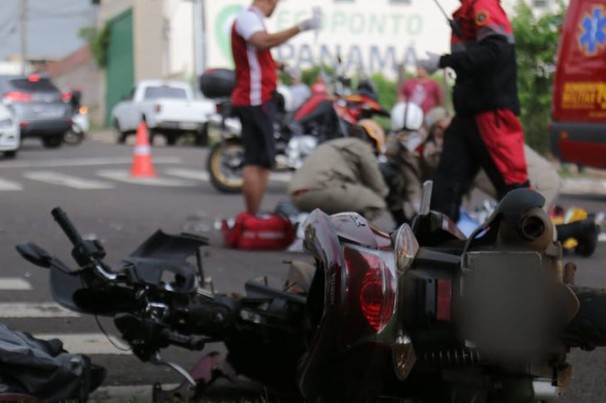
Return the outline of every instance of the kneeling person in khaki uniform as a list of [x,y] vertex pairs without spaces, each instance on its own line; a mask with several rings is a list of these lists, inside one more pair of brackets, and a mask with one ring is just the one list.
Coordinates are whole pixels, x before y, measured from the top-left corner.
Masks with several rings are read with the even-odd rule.
[[384,147],[385,136],[381,128],[376,123],[369,121],[361,121],[351,137],[335,139],[321,144],[304,162],[301,168],[297,170],[293,177],[288,190],[296,207],[301,211],[308,212],[318,208],[329,214],[344,212],[356,212],[371,220],[375,219],[386,209],[385,198],[389,192],[378,166],[377,156]]

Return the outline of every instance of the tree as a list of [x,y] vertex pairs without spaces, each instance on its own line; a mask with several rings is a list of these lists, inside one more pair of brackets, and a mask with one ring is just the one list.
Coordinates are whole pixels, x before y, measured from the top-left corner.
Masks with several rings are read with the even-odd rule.
[[521,121],[525,131],[526,141],[531,147],[542,153],[548,149],[548,127],[550,116],[552,93],[553,74],[559,38],[559,30],[563,20],[565,8],[561,0],[557,0],[558,8],[556,12],[546,13],[538,17],[534,15],[532,10],[525,0],[519,0],[516,9],[516,14],[512,21],[516,44],[518,71],[518,88],[521,107]]
[[105,68],[107,65],[108,50],[110,42],[110,31],[109,26],[106,22],[100,29],[93,27],[84,27],[80,29],[79,36],[87,42],[90,48],[97,65],[101,68]]

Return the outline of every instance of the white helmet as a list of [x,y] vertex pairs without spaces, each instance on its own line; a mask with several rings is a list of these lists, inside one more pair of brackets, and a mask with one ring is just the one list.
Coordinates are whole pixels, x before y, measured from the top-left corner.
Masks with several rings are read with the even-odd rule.
[[409,102],[399,102],[391,109],[391,130],[395,132],[404,130],[409,131],[416,131],[420,129],[423,123],[424,117],[422,109],[416,104]]

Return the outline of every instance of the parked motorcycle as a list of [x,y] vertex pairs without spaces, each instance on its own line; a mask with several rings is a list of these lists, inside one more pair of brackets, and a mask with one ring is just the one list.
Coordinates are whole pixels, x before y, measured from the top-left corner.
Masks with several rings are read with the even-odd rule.
[[[232,373],[243,374],[270,389],[311,401],[368,401],[383,398],[421,402],[542,402],[556,399],[571,377],[566,355],[572,346],[588,350],[606,345],[605,291],[572,286],[573,264],[562,265],[561,245],[553,242],[553,225],[541,207],[545,199],[528,188],[513,191],[500,202],[491,218],[467,239],[446,216],[428,210],[431,185],[426,183],[421,212],[412,225],[403,224],[394,234],[385,234],[354,212],[329,216],[318,210],[311,213],[305,227],[305,248],[315,259],[315,266],[304,269],[311,281],[293,292],[292,281],[283,289],[272,288],[260,279],[247,282],[244,297],[215,293],[203,272],[200,249],[207,241],[194,235],[170,235],[157,231],[113,270],[102,261],[106,253],[97,241],[84,241],[60,207],[51,213],[73,244],[72,255],[80,268],[74,271],[31,241],[17,246],[19,253],[33,264],[50,269],[51,291],[58,304],[78,312],[113,317],[118,330],[140,360],[172,367],[187,380],[175,390],[163,390],[159,384],[154,387],[154,401],[199,397],[220,373],[216,355],[206,355],[189,373],[174,363],[163,362],[159,351],[171,345],[199,351],[208,343],[224,341],[228,352],[226,360]],[[197,268],[186,260],[194,254]]]
[[87,106],[81,105],[81,92],[77,90],[72,90],[70,93],[70,105],[72,109],[72,119],[71,117],[72,124],[70,130],[65,133],[63,137],[63,143],[70,145],[78,145],[83,141],[90,128],[90,123]]
[[[348,91],[352,81],[344,76],[338,75],[335,80],[333,93],[315,93],[297,109],[293,111],[287,109],[288,101],[288,91],[277,91],[276,98],[278,114],[274,129],[274,136],[276,147],[276,171],[297,170],[302,164],[304,159],[321,143],[332,138],[348,136],[350,130],[358,121],[378,115],[389,116],[388,112],[378,103],[376,90],[369,79],[361,80],[355,91]],[[239,122],[232,114],[231,103],[227,98],[233,88],[234,83],[233,72],[225,69],[214,69],[202,75],[200,79],[200,89],[206,97],[224,99],[217,103],[220,116],[221,141],[212,147],[207,158],[207,166],[211,183],[217,190],[227,193],[239,193],[242,188],[243,150]]]

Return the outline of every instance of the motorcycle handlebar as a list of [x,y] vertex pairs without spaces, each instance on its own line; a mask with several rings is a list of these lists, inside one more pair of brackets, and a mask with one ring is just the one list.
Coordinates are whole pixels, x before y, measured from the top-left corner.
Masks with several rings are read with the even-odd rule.
[[96,241],[85,241],[72,223],[65,212],[59,206],[51,210],[51,214],[62,229],[73,245],[72,256],[81,268],[92,264],[100,275],[107,279],[112,280],[116,279],[116,274],[110,271],[101,260],[105,257],[105,252],[101,244]]
[[79,247],[85,242],[70,220],[64,210],[59,207],[55,207],[57,208],[52,209],[51,213],[56,222],[57,222],[74,247]]
[[190,350],[202,350],[205,346],[205,338],[200,336],[189,336],[178,333],[165,328],[161,332],[163,338],[171,344],[180,347]]

